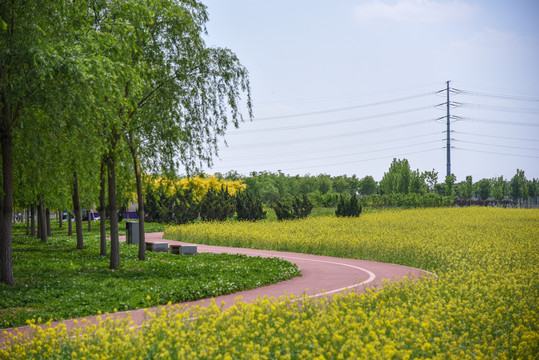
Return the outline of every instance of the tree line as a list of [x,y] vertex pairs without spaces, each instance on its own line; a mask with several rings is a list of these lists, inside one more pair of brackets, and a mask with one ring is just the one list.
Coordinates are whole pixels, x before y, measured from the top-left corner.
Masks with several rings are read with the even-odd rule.
[[[81,211],[96,204],[100,214],[101,255],[107,255],[105,221],[107,208],[110,221],[110,268],[119,268],[118,207],[130,193],[136,193],[140,223],[139,259],[144,261],[144,198],[142,186],[142,172],[175,173],[180,166],[190,172],[195,172],[204,164],[209,165],[217,151],[217,140],[229,126],[237,126],[243,119],[239,106],[245,101],[249,119],[252,115],[248,74],[233,52],[227,49],[207,46],[203,39],[208,19],[207,7],[197,0],[118,0],[100,1],[26,0],[28,1],[0,1],[0,149],[2,170],[0,200],[0,282],[14,284],[12,260],[12,223],[13,207],[28,208],[37,215],[38,224],[47,224],[47,209],[74,209],[78,249],[83,248]],[[41,241],[47,241],[47,231],[41,231]]]
[[[317,206],[336,207],[340,194],[357,195],[361,204],[375,206],[439,206],[455,204],[485,204],[485,200],[497,201],[501,204],[520,205],[537,205],[538,195],[538,179],[527,179],[523,170],[518,169],[512,179],[506,179],[502,176],[490,179],[481,179],[474,183],[472,176],[466,176],[465,180],[458,182],[454,174],[441,179],[435,169],[428,171],[412,170],[407,159],[393,159],[388,170],[379,182],[369,175],[362,178],[352,175],[331,176],[326,174],[294,176],[278,172],[252,172],[247,176],[242,176],[236,170],[216,175],[224,179],[235,180],[242,179],[250,191],[261,198],[264,203],[269,204],[279,199],[297,196],[305,192]],[[466,202],[459,200],[471,200]]]

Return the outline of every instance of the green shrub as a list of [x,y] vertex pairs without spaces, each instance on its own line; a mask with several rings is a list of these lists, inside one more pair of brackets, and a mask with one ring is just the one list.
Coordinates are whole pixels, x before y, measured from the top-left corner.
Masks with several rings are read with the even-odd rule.
[[199,203],[199,208],[198,208],[200,216],[203,221],[223,221],[233,217],[235,210],[236,200],[234,196],[230,195],[227,187],[222,186],[221,190],[217,192],[211,187]]
[[332,207],[336,206],[339,199],[339,195],[334,193],[330,193],[322,194],[321,192],[317,191],[316,192],[310,193],[308,195],[309,199],[312,201],[315,206],[320,207]]
[[249,191],[245,191],[239,193],[236,198],[236,211],[238,220],[243,220],[254,221],[266,218],[266,211],[264,211],[261,199],[259,196],[255,196]]
[[145,202],[145,210],[148,214],[147,217],[147,221],[154,222],[160,222],[172,224],[184,224],[195,220],[198,215],[198,205],[191,189],[178,189],[172,196],[168,196],[164,188],[152,191],[147,191]]
[[278,200],[274,202],[272,207],[275,211],[278,220],[296,219],[305,218],[310,214],[313,208],[313,204],[304,192],[303,194],[298,196],[291,199],[287,199],[280,201]]
[[348,200],[344,198],[342,194],[341,195],[335,213],[336,216],[343,217],[343,216],[348,217],[357,217],[361,214],[362,210],[362,206],[360,204],[358,207],[358,199],[354,193]]

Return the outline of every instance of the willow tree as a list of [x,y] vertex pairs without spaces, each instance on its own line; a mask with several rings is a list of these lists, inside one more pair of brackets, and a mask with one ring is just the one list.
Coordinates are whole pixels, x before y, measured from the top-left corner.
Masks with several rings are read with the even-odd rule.
[[111,230],[111,249],[110,268],[119,267],[118,223],[116,218],[115,171],[117,152],[120,141],[125,141],[129,146],[136,178],[139,220],[139,260],[145,259],[144,224],[144,202],[142,190],[141,161],[150,168],[172,168],[180,162],[184,168],[193,169],[204,163],[209,163],[217,150],[217,139],[224,134],[229,124],[237,125],[243,120],[240,109],[241,94],[246,93],[247,108],[251,117],[250,93],[247,72],[233,53],[226,49],[208,47],[203,40],[208,19],[206,8],[201,2],[189,0],[130,1],[112,1],[86,9],[90,11],[96,24],[95,29],[112,35],[115,50],[106,52],[122,71],[117,77],[117,83],[121,85],[122,92],[105,96],[116,117],[106,122],[108,184]]
[[59,74],[68,72],[70,61],[66,51],[66,42],[59,40],[59,36],[63,36],[62,25],[58,18],[62,18],[63,1],[56,0],[48,1],[30,0],[26,1],[0,1],[0,77],[0,143],[2,159],[2,189],[0,203],[0,280],[6,284],[14,284],[12,261],[12,229],[11,220],[13,209],[13,144],[15,132],[24,131],[24,124],[30,119],[24,114],[40,104],[40,99],[48,95],[46,90],[57,80]]
[[[107,61],[101,61],[100,55],[94,52],[96,42],[88,28],[84,26],[84,19],[76,7],[79,2],[67,2],[59,0],[29,0],[25,1],[0,1],[0,101],[0,143],[2,158],[2,189],[0,201],[0,280],[7,284],[13,284],[11,216],[13,209],[13,175],[14,169],[13,152],[16,147],[23,148],[22,140],[27,140],[32,137],[45,144],[61,144],[61,150],[69,150],[68,145],[58,141],[54,135],[62,132],[62,126],[76,118],[74,128],[86,128],[84,122],[88,122],[88,116],[67,116],[69,112],[75,115],[88,114],[90,109],[87,105],[93,105],[94,101],[88,88],[95,88],[100,83],[103,89],[106,82],[111,88],[114,81],[107,71],[95,71],[96,67],[106,67]],[[58,161],[46,161],[41,164],[47,176],[61,168]],[[38,148],[48,148],[35,143],[27,146]],[[35,119],[45,120],[36,124]],[[25,166],[15,162],[15,166]],[[63,175],[63,171],[58,171],[58,175]]]

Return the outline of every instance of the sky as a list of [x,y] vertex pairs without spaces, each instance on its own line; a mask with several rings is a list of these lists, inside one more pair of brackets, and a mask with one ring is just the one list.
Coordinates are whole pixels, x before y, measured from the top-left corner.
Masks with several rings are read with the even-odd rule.
[[246,120],[238,129],[230,128],[219,146],[219,155],[206,173],[224,173],[233,170],[247,176],[253,171],[279,171],[291,175],[320,174],[356,176],[360,178],[371,174],[378,182],[387,170],[393,158],[408,159],[412,170],[429,171],[434,169],[442,183],[447,171],[446,133],[447,127],[447,80],[450,88],[451,172],[461,181],[471,174],[474,180],[502,176],[509,180],[519,168],[524,170],[528,179],[539,177],[539,0],[285,0],[204,0],[209,14],[207,45],[232,49],[249,72],[255,118],[251,122],[244,111]]

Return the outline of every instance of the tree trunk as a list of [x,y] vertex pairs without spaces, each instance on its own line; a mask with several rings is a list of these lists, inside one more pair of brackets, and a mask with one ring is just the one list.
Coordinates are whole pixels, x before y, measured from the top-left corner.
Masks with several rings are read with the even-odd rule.
[[40,238],[42,242],[46,243],[47,241],[47,231],[46,218],[45,211],[43,203],[42,195],[38,195],[38,202],[39,200],[38,209],[38,215],[39,219],[38,230],[39,238]]
[[2,159],[2,172],[3,180],[2,185],[3,189],[3,193],[0,197],[0,276],[0,281],[5,284],[10,285],[14,284],[12,257],[12,227],[11,220],[13,209],[13,174],[12,151],[12,137],[7,124],[9,118],[4,107],[1,121],[2,125],[0,140]]
[[141,176],[140,169],[137,170],[136,176],[137,188],[138,204],[138,208],[139,224],[138,222],[139,230],[139,243],[138,260],[145,261],[145,252],[146,248],[145,241],[145,216],[143,195],[142,191]]
[[28,236],[30,232],[30,228],[28,227],[30,227],[29,216],[30,209],[28,207],[26,210],[26,235]]
[[35,206],[36,205],[32,204],[30,210],[30,214],[31,218],[30,223],[31,221],[31,227],[30,236],[34,237],[36,236],[36,232],[35,215]]
[[62,229],[63,227],[63,211],[61,210],[58,211],[59,217],[58,216],[59,222],[59,228]]
[[51,213],[49,208],[47,208],[46,211],[46,224],[47,236],[51,236],[52,235],[51,228],[50,219]]
[[68,222],[68,236],[72,236],[73,235],[72,226],[71,215],[72,215],[70,211],[68,211],[67,214],[67,219],[66,219]]
[[119,243],[118,228],[118,214],[116,194],[115,169],[115,159],[114,154],[109,154],[107,159],[108,171],[108,189],[109,203],[111,248],[110,255],[110,269],[117,269],[120,265]]
[[92,216],[91,209],[89,209],[87,210],[88,220],[88,232],[89,232],[93,231],[91,230],[91,226]]
[[84,247],[82,221],[82,215],[80,202],[78,184],[78,179],[77,174],[75,171],[73,174],[73,197],[72,195],[73,202],[73,206],[75,214],[76,229],[77,243],[77,249],[82,250]]
[[[36,226],[36,232],[35,236],[38,238],[40,238],[41,220],[41,213],[39,200],[38,200],[38,202],[36,212],[36,219],[37,217]],[[39,197],[38,195],[38,199],[39,199]]]
[[140,166],[138,160],[138,154],[132,137],[128,134],[128,141],[131,149],[131,153],[133,158],[134,167],[136,178],[137,193],[138,201],[138,214],[139,220],[138,224],[139,228],[139,238],[138,259],[142,261],[145,260],[145,232],[144,225],[145,218],[144,203],[142,187],[141,174]]
[[100,202],[99,208],[100,222],[100,256],[107,256],[106,227],[106,166],[106,161],[105,156],[101,162],[100,185],[100,194],[99,198]]

